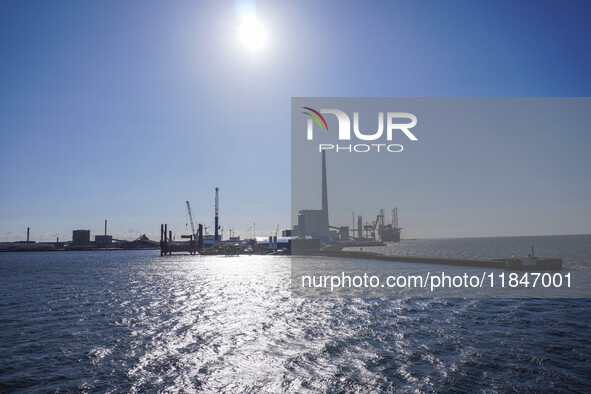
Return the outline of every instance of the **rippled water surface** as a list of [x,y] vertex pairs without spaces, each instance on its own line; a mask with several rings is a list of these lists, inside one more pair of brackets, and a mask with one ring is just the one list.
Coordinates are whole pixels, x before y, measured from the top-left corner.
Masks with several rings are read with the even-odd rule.
[[182,255],[160,257],[157,251],[118,252],[0,253],[0,391],[216,391],[239,392],[374,391],[563,391],[591,392],[591,304],[588,300],[426,299],[295,299],[290,297],[290,259],[276,256],[208,257]]

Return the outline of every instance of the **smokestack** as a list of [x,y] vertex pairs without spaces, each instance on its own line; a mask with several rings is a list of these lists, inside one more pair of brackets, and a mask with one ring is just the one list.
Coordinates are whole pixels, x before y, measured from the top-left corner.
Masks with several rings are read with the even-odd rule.
[[105,219],[105,230],[104,235],[107,236],[107,219]]
[[325,152],[323,149],[322,154],[322,209],[328,216],[328,209],[327,188],[326,164],[326,162]]
[[27,231],[27,243],[29,242],[30,238],[30,229],[28,226]]
[[214,240],[215,242],[219,241],[219,231],[218,233],[219,225],[219,199],[218,195],[219,189],[217,186],[215,189],[215,210],[214,227],[215,225]]

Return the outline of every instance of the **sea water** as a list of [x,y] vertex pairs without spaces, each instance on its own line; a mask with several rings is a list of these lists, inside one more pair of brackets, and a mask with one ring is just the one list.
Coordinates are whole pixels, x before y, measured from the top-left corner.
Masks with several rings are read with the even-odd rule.
[[[293,298],[290,292],[290,256],[248,256],[234,257],[177,255],[160,257],[158,251],[104,251],[100,252],[41,252],[0,254],[0,392],[62,391],[168,391],[287,392],[336,391],[562,391],[591,392],[591,302],[587,299],[533,299]],[[494,258],[528,253],[529,240],[511,238],[483,239],[413,240],[381,247],[381,252],[391,254]],[[589,267],[590,236],[550,237],[535,250],[549,257],[557,254],[565,258],[565,266]]]

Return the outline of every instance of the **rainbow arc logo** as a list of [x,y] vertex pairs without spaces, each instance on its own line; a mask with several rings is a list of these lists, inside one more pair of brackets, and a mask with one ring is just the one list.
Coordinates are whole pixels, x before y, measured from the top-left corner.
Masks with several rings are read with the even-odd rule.
[[323,116],[317,111],[309,107],[301,107],[316,114],[317,116],[314,115],[308,112],[302,112],[302,113],[307,115],[314,119],[318,124],[320,126],[321,130],[323,129],[322,122],[321,124],[320,120],[321,119],[328,132],[328,128],[327,123]]

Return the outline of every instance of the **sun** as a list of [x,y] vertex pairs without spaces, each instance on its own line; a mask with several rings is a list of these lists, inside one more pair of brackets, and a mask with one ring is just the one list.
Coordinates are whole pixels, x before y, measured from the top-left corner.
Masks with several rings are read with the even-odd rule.
[[240,39],[243,44],[247,48],[251,50],[258,50],[262,48],[265,44],[267,40],[267,33],[264,27],[255,17],[251,17],[244,18],[241,26],[239,32]]

